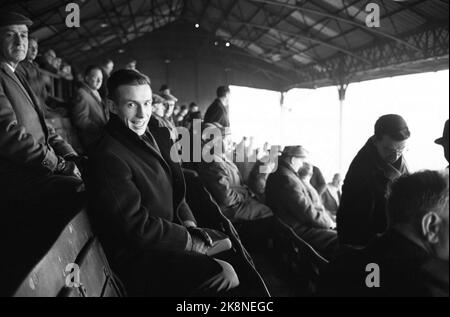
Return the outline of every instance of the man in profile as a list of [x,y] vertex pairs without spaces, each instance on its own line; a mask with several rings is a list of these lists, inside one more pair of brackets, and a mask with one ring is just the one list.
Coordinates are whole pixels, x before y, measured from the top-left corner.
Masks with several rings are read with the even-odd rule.
[[284,150],[279,162],[278,169],[268,177],[265,193],[267,205],[272,209],[274,214],[294,230],[296,234],[307,242],[324,257],[329,259],[333,256],[337,248],[337,234],[335,230],[336,225],[335,223],[323,206],[317,193],[315,200],[310,194],[308,186],[312,188],[309,182],[301,179],[299,172],[306,163],[308,156],[308,152],[301,146],[288,146]]
[[407,142],[411,135],[407,123],[400,115],[387,115],[380,118],[375,125],[375,135],[371,137],[352,162],[344,182],[341,204],[337,214],[337,222],[339,238],[343,244],[355,246],[366,246],[377,234],[384,233],[387,227],[386,206],[386,196],[388,185],[397,178],[409,172],[403,154],[407,146]]
[[209,108],[208,108],[204,118],[204,122],[213,124],[216,123],[225,128],[230,127],[229,112],[228,108],[229,106],[230,93],[230,89],[227,85],[218,87],[216,92],[217,98]]
[[240,283],[232,266],[226,262],[206,256],[209,247],[204,235],[196,227],[196,221],[185,199],[185,183],[180,163],[172,160],[170,154],[173,143],[170,139],[169,131],[163,126],[156,127],[155,131],[151,131],[148,127],[152,114],[152,91],[149,78],[141,73],[131,70],[120,70],[112,75],[108,82],[108,90],[112,105],[111,118],[98,145],[91,153],[89,164],[89,180],[88,187],[93,223],[101,239],[112,265],[124,283],[127,290],[131,296],[191,296],[210,293],[214,294],[236,288]]
[[389,297],[449,297],[449,172],[445,171],[425,171],[403,176],[391,186],[388,201],[389,228],[387,232],[373,240],[365,249],[344,253],[333,261],[324,277],[324,295],[328,296]]
[[449,161],[449,120],[447,120],[444,127],[443,136],[435,141],[435,143],[442,146],[444,150],[444,155],[448,163]]

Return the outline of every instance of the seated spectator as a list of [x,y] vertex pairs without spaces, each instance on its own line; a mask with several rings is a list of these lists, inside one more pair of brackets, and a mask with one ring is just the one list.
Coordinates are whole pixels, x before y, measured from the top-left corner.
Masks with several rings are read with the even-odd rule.
[[137,61],[135,60],[131,60],[125,65],[125,69],[130,70],[138,71],[136,67],[137,67]]
[[107,88],[107,81],[109,78],[114,68],[114,62],[110,59],[107,59],[103,60],[100,66],[102,71],[103,79],[101,88],[99,89],[99,93],[103,100],[107,100],[106,99],[108,95]]
[[98,91],[101,86],[103,78],[101,69],[97,66],[89,66],[85,72],[84,81],[78,89],[73,102],[73,106],[71,110],[71,116],[72,122],[78,133],[82,145],[85,151],[88,151],[98,140],[101,132],[103,128],[109,120],[109,111],[106,106],[106,104],[102,99]]
[[153,99],[152,103],[153,111],[152,110],[153,115],[154,115],[160,118],[164,118],[167,110],[165,99],[160,96],[156,94],[153,94]]
[[343,185],[341,204],[337,214],[338,231],[340,240],[343,244],[358,246],[366,246],[377,234],[384,233],[387,227],[386,206],[386,194],[389,184],[401,175],[408,174],[408,169],[403,154],[407,146],[407,142],[411,135],[410,131],[406,122],[400,115],[387,115],[380,118],[375,125],[375,135],[369,139],[365,146],[359,152],[351,164]]
[[239,280],[232,266],[226,262],[205,256],[209,248],[196,229],[196,221],[185,199],[185,183],[179,162],[173,161],[170,156],[172,142],[169,137],[169,131],[163,127],[150,131],[148,124],[152,116],[152,92],[148,77],[137,72],[128,70],[120,70],[112,75],[108,82],[108,91],[113,102],[111,120],[106,126],[101,140],[90,158],[89,181],[88,188],[94,225],[98,232],[113,267],[125,285],[130,296],[191,296],[230,290],[239,286]]
[[444,155],[448,163],[449,161],[449,121],[448,119],[444,126],[443,136],[435,141],[435,143],[442,146],[444,150]]
[[[226,217],[235,222],[244,221],[249,221],[267,218],[273,216],[272,212],[270,208],[258,201],[256,195],[250,191],[248,187],[244,185],[239,171],[235,164],[231,161],[226,156],[230,149],[230,135],[226,129],[217,124],[208,124],[205,129],[214,129],[221,132],[218,138],[219,132],[214,139],[206,139],[204,150],[212,155],[211,162],[207,162],[203,160],[199,167],[198,172],[204,184],[218,204]],[[213,146],[221,151],[213,150],[213,154],[205,147]]]
[[303,166],[307,158],[307,152],[302,146],[289,146],[285,148],[281,157],[277,171],[269,176],[266,186],[266,202],[272,209],[277,217],[293,228],[300,237],[310,244],[323,256],[327,258],[331,258],[336,250],[337,244],[337,234],[335,230],[336,225],[322,205],[317,203],[317,200],[313,200],[310,195],[308,189],[309,183],[300,179],[298,172]]
[[260,160],[257,161],[250,172],[248,181],[248,185],[251,191],[255,193],[260,201],[265,202],[265,193],[266,183],[269,176],[276,167],[276,163],[269,160],[269,156],[265,156]]
[[48,94],[46,88],[45,81],[40,70],[38,65],[35,62],[38,52],[38,41],[36,38],[30,37],[26,59],[20,63],[16,70],[16,72],[22,76],[27,81],[36,97],[38,98],[39,104],[46,114],[49,109],[47,108],[46,101]]
[[332,214],[334,219],[336,219],[337,211],[339,207],[341,198],[341,188],[342,180],[340,174],[335,174],[332,182],[328,184],[325,190],[321,196],[322,201],[326,209]]
[[68,81],[73,81],[74,79],[72,72],[71,64],[70,66],[67,62],[63,62],[61,66],[61,69],[60,76],[64,79]]
[[387,232],[373,240],[365,249],[350,251],[337,257],[331,264],[327,273],[324,278],[324,296],[391,297],[449,297],[449,175],[447,169],[445,172],[431,171],[424,171],[411,175],[402,176],[391,187],[387,203],[388,207],[389,227]]
[[[80,173],[75,163],[79,157],[72,147],[56,134],[54,129],[47,127],[39,102],[28,82],[16,70],[19,63],[25,60],[28,48],[28,28],[32,23],[28,18],[16,13],[6,12],[2,9],[0,16],[0,193],[0,204],[2,212],[2,227],[0,231],[0,240],[3,254],[7,254],[0,263],[0,276],[2,280],[2,290],[10,290],[18,280],[25,277],[19,275],[30,269],[30,264],[34,265],[50,248],[82,200],[83,185]],[[10,259],[14,259],[14,264],[9,263]]]
[[321,196],[323,193],[326,189],[326,182],[322,172],[317,166],[313,166],[313,174],[310,181],[311,184],[316,190]]
[[306,191],[308,194],[312,202],[315,206],[318,206],[316,208],[325,210],[335,223],[335,219],[329,210],[327,210],[321,199],[321,198],[318,192],[311,184],[311,180],[313,176],[314,171],[314,167],[310,164],[305,162],[301,168],[300,169],[298,173],[299,176],[305,186]]
[[54,67],[56,56],[56,54],[54,50],[50,49],[46,51],[42,57],[43,58],[39,58],[39,64],[40,68],[41,68],[52,73],[57,74],[58,70]]

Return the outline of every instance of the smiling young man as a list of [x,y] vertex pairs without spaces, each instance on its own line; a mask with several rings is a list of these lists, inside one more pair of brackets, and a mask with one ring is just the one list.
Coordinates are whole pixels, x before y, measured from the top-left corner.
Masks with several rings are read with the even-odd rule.
[[148,127],[149,122],[152,117],[152,90],[148,77],[133,70],[121,70],[113,73],[108,82],[109,97],[112,102],[112,114],[99,143],[91,153],[89,164],[88,191],[90,199],[92,218],[112,265],[124,283],[130,296],[185,296],[202,294],[205,288],[214,293],[235,288],[239,283],[236,273],[228,263],[205,256],[208,248],[196,229],[196,221],[185,199],[185,183],[180,164],[171,160],[169,132],[163,133],[159,131],[153,133]]
[[375,126],[375,134],[360,151],[352,162],[344,182],[341,204],[337,214],[337,220],[339,237],[342,243],[357,246],[365,246],[378,234],[384,233],[388,225],[386,211],[386,195],[388,186],[397,178],[408,173],[408,169],[403,154],[406,149],[408,140],[411,134],[406,122],[400,115],[385,115],[378,120]]

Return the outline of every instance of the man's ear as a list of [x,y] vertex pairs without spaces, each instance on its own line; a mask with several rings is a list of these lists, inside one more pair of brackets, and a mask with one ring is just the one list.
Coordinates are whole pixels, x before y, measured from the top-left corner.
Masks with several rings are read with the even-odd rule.
[[422,233],[429,243],[434,244],[440,243],[439,242],[439,232],[442,221],[441,217],[438,214],[434,212],[428,212],[422,219]]
[[118,115],[116,114],[118,114],[117,107],[116,103],[111,99],[107,98],[106,103],[107,101],[107,107],[111,113]]

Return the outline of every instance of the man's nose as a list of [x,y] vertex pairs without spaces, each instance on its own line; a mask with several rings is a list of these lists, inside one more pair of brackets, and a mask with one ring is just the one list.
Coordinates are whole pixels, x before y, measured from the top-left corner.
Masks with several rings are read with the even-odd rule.
[[140,118],[144,118],[144,111],[143,106],[138,106],[136,112],[136,117]]
[[21,34],[15,34],[14,37],[14,43],[15,45],[19,45],[24,44],[26,40],[19,35]]

